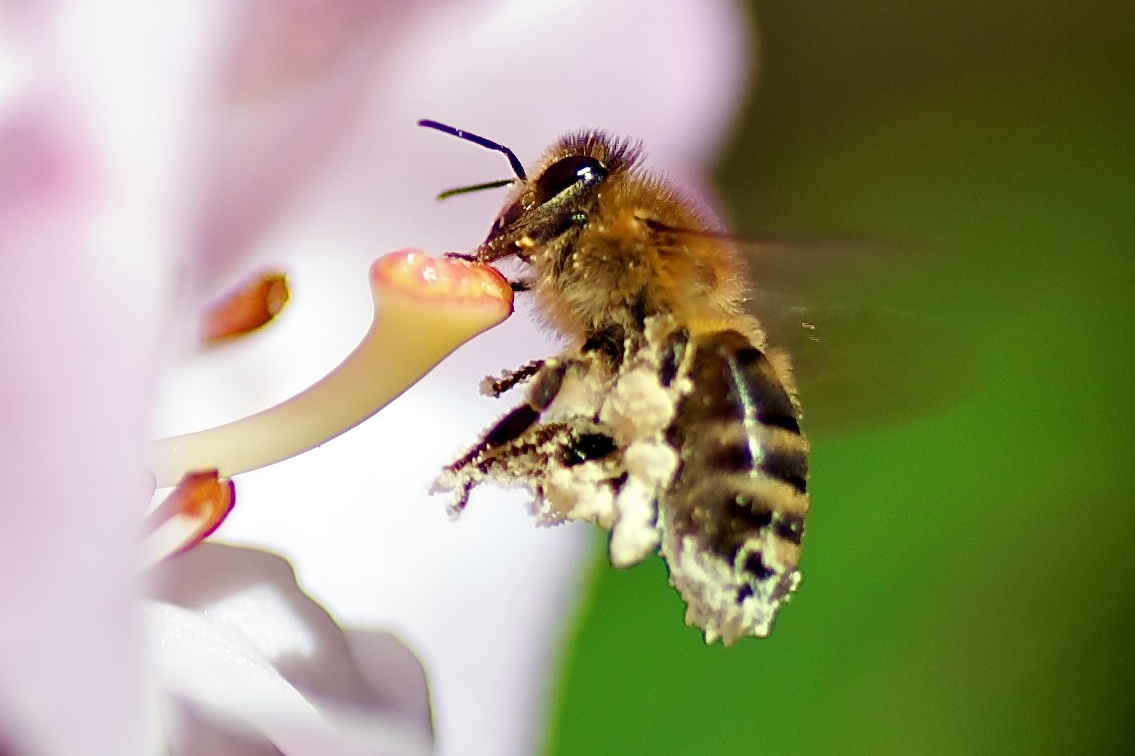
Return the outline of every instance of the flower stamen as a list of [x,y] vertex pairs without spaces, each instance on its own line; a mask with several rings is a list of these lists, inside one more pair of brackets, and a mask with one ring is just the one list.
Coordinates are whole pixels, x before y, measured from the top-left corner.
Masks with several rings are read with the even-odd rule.
[[149,567],[169,557],[188,551],[209,536],[225,519],[235,504],[235,487],[231,480],[220,478],[216,470],[190,472],[185,475],[170,494],[146,517],[143,525],[145,534],[142,543],[144,566]]
[[273,320],[288,302],[289,292],[286,275],[278,272],[262,272],[241,283],[237,288],[224,295],[222,299],[210,308],[203,323],[201,338],[205,345],[214,345],[243,336],[261,328]]

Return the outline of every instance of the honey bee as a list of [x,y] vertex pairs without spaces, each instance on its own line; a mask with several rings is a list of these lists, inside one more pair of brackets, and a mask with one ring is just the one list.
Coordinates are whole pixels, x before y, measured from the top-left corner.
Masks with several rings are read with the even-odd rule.
[[429,120],[420,123],[506,154],[517,178],[461,190],[516,184],[484,241],[466,258],[487,264],[515,257],[526,272],[513,289],[531,292],[547,325],[568,340],[564,352],[484,381],[482,391],[496,397],[525,382],[525,400],[488,429],[473,447],[442,471],[432,490],[455,493],[454,513],[463,509],[473,488],[484,482],[531,491],[535,516],[542,522],[594,521],[610,531],[610,561],[619,568],[637,563],[658,549],[668,566],[670,581],[687,605],[686,623],[702,628],[707,643],[767,636],[776,613],[801,582],[800,551],[808,508],[808,443],[800,428],[801,415],[788,355],[768,346],[760,323],[746,312],[747,276],[738,248],[704,211],[663,178],[643,168],[640,146],[596,131],[570,134],[551,146],[530,176],[510,149],[485,138]]

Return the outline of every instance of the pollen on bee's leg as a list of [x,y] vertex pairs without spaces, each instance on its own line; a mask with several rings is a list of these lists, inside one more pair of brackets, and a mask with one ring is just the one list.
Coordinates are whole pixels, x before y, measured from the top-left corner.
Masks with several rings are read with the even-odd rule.
[[419,250],[410,249],[385,255],[371,265],[369,276],[375,317],[360,345],[327,375],[303,392],[267,410],[220,427],[152,442],[150,463],[159,487],[172,485],[190,470],[217,469],[224,478],[274,463],[312,449],[363,422],[411,386],[461,344],[505,320],[512,313],[512,292],[507,281],[491,267],[456,259],[432,259]]
[[235,503],[235,487],[231,480],[220,478],[216,470],[190,472],[186,474],[173,490],[144,520],[143,555],[147,567],[171,556],[188,551],[214,532],[231,511]]
[[467,506],[471,491],[474,484],[470,479],[462,485],[460,491],[455,494],[454,501],[447,506],[447,514],[450,520],[454,521],[460,518]]
[[278,272],[263,272],[246,280],[211,306],[204,319],[201,336],[202,342],[207,345],[214,345],[241,337],[261,328],[273,320],[289,301],[290,295],[286,276]]

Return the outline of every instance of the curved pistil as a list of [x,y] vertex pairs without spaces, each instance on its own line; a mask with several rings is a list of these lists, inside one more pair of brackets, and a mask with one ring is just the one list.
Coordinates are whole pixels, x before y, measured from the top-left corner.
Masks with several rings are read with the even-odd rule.
[[434,259],[412,249],[388,254],[373,263],[368,274],[374,301],[374,321],[358,347],[333,371],[305,391],[269,409],[216,428],[154,441],[151,448],[151,467],[160,488],[174,485],[188,472],[213,469],[225,478],[290,458],[326,442],[366,420],[416,382],[458,346],[506,319],[512,311],[512,291],[509,283],[492,268],[455,259]]

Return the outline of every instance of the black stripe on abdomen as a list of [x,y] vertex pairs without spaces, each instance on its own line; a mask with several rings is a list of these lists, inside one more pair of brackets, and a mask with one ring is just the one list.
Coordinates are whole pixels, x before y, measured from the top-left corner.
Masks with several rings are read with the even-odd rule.
[[745,541],[769,526],[780,539],[798,545],[803,531],[802,513],[807,511],[808,444],[800,432],[796,408],[788,390],[765,355],[737,331],[726,331],[692,339],[689,365],[685,373],[693,387],[680,402],[667,437],[681,453],[681,466],[668,494],[679,530],[696,535],[711,549],[732,561]]
[[710,422],[699,431],[694,442],[698,447],[685,456],[695,455],[707,473],[734,474],[756,471],[763,475],[786,483],[801,493],[805,493],[808,470],[808,447],[802,436],[798,433],[778,428],[761,427],[759,421],[748,429],[744,422],[736,420]]
[[[750,345],[739,349],[730,356],[741,376],[744,390],[759,422],[788,430],[799,432],[800,428],[796,409],[784,385],[763,352]],[[740,334],[730,332],[741,338]]]
[[805,493],[807,489],[808,461],[806,449],[799,447],[774,447],[764,446],[757,470],[765,475],[782,481],[790,485],[801,493]]

